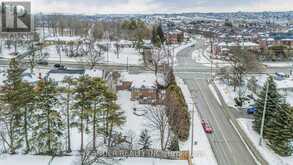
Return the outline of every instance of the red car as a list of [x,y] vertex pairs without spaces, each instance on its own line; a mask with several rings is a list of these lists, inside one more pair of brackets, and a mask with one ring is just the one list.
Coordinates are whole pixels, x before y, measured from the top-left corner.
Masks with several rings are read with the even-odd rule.
[[214,131],[213,130],[209,125],[208,122],[207,122],[203,120],[202,119],[202,123],[201,123],[205,132],[209,134],[210,134]]

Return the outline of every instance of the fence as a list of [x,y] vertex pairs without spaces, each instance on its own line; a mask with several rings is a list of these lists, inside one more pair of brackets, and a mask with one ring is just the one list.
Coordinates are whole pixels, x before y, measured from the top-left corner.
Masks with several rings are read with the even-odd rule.
[[135,157],[154,158],[165,159],[174,160],[186,160],[190,162],[190,155],[189,151],[171,151],[153,150],[110,150],[110,151],[102,153],[101,154],[106,157]]

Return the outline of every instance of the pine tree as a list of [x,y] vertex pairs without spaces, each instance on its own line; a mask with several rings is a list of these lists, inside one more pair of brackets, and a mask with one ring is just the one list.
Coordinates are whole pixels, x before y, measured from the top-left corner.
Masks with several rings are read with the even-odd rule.
[[72,97],[73,91],[74,80],[70,77],[65,77],[63,81],[63,82],[65,85],[66,86],[62,89],[61,89],[66,95],[66,113],[65,117],[66,119],[67,137],[67,151],[65,151],[69,153],[72,152],[71,147],[71,130],[70,128],[71,124],[70,119],[71,115],[70,111],[71,109],[70,105],[70,101]]
[[168,148],[170,151],[179,151],[179,144],[178,139],[175,135],[173,138],[172,136],[172,139]]
[[91,108],[92,123],[93,141],[93,150],[96,150],[96,134],[98,122],[99,122],[97,118],[97,114],[100,112],[105,99],[104,94],[107,89],[105,82],[100,78],[92,78],[91,81],[91,83],[88,90],[89,90],[89,97],[92,103]]
[[268,95],[267,100],[266,113],[264,127],[264,136],[266,139],[267,135],[267,131],[269,128],[273,128],[274,126],[272,122],[276,116],[276,114],[279,110],[280,112],[282,101],[282,97],[278,92],[276,87],[276,83],[274,82],[273,77],[269,77],[264,86],[262,90],[258,96],[258,98],[256,102],[256,107],[257,111],[254,116],[255,116],[254,124],[254,128],[259,134],[260,132],[260,130],[263,113],[265,102],[267,86],[268,86]]
[[109,138],[108,139],[107,141],[108,145],[108,148],[110,148],[113,134],[113,131],[115,127],[119,127],[123,125],[125,123],[126,119],[124,115],[124,112],[120,110],[119,106],[116,103],[117,98],[116,94],[108,91],[106,91],[104,95],[105,96],[104,111],[104,129],[105,137]]
[[7,80],[4,81],[4,85],[5,84],[3,88],[4,94],[1,98],[1,99],[7,106],[8,107],[4,109],[6,110],[1,111],[1,115],[5,118],[7,124],[8,134],[9,139],[7,143],[8,146],[10,151],[8,151],[12,154],[16,153],[16,149],[19,145],[21,140],[21,138],[18,133],[20,132],[21,128],[21,111],[22,103],[18,100],[21,100],[22,94],[21,87],[22,89],[22,70],[19,63],[16,59],[12,58],[10,62],[8,70]]
[[57,91],[56,84],[54,84],[52,80],[40,80],[37,85],[36,89],[37,93],[36,100],[37,100],[36,109],[34,114],[34,118],[35,122],[33,126],[32,139],[31,139],[33,146],[34,151],[40,154],[44,154],[55,155],[60,152],[62,147],[61,138],[63,136],[64,126],[63,120],[62,120],[60,112],[57,111],[55,106],[58,105]]
[[142,150],[145,150],[150,149],[151,145],[152,141],[151,143],[151,138],[148,132],[149,131],[145,129],[145,130],[142,131],[140,137],[138,144],[140,145]]
[[25,144],[25,153],[27,153],[30,151],[29,132],[31,131],[32,123],[32,113],[33,115],[34,105],[36,100],[35,99],[36,94],[32,85],[26,82],[22,82],[24,83],[21,83],[21,90],[22,96],[19,101],[22,105],[21,111],[22,117],[21,126],[22,124],[22,129],[20,134],[22,135],[22,139],[24,140]]
[[274,127],[266,129],[266,134],[269,142],[269,146],[278,154],[282,156],[291,156],[293,152],[293,148],[291,147],[290,143],[293,138],[293,127],[292,123],[293,119],[292,112],[293,109],[291,107],[290,109],[288,105],[282,105],[282,109],[279,110],[276,114],[272,121],[272,126]]
[[84,150],[84,133],[85,129],[84,124],[85,119],[87,119],[89,115],[88,112],[89,109],[90,111],[90,104],[91,104],[89,92],[90,91],[88,87],[91,85],[91,78],[88,76],[82,76],[76,80],[75,90],[74,88],[74,90],[76,103],[74,105],[74,112],[77,117],[78,115],[79,121],[78,123],[80,132],[81,139],[80,152],[83,152]]

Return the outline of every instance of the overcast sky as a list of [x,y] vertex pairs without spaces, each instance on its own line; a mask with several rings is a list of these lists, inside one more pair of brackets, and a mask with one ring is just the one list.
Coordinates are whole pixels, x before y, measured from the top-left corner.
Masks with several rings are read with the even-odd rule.
[[170,13],[193,12],[226,12],[249,11],[286,11],[293,10],[293,0],[31,0],[33,12],[42,12],[46,13],[51,12],[79,13],[88,14],[123,14],[128,13],[132,14],[134,13],[138,14],[143,13],[143,14],[158,13]]

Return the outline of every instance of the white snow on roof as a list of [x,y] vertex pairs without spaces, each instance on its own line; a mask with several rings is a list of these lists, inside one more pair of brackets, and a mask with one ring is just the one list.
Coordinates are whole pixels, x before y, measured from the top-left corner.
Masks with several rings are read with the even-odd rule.
[[238,46],[251,47],[255,47],[260,46],[256,43],[250,42],[242,42],[238,43],[234,42],[230,43],[221,42],[220,44],[219,42],[219,46],[223,46],[232,47]]
[[157,78],[154,73],[146,73],[134,74],[130,74],[126,72],[122,72],[124,73],[121,73],[121,81],[127,81],[132,82],[132,88],[143,88],[141,87],[150,88],[154,88],[156,81],[156,80],[162,85],[164,85],[165,84],[164,77],[162,74],[158,74]]

